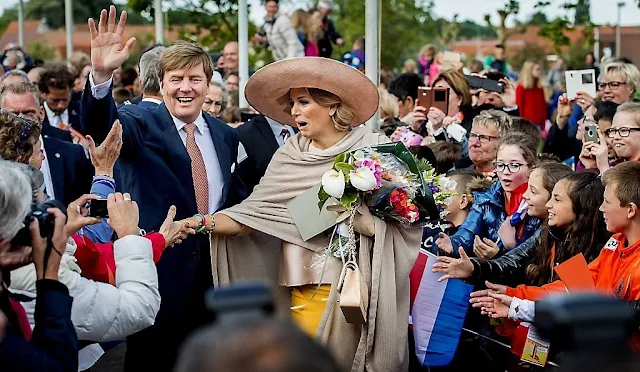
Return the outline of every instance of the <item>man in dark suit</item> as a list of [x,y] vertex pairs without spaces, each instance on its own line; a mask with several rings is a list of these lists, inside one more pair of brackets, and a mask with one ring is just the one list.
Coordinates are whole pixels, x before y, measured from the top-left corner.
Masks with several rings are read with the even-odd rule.
[[[93,167],[90,161],[86,156],[83,148],[79,145],[57,139],[55,137],[47,136],[43,133],[41,140],[41,148],[45,157],[41,169],[44,176],[44,191],[51,197],[67,205],[90,191],[93,174]],[[23,82],[5,85],[0,91],[0,108],[9,110],[18,116],[24,117],[41,123],[45,112],[38,102],[38,92],[33,84]],[[53,129],[67,133],[66,131],[51,127]]]
[[80,118],[80,111],[79,102],[72,101],[71,97],[74,81],[74,77],[65,65],[61,64],[52,64],[45,69],[42,74],[39,82],[38,87],[44,98],[43,104],[45,115],[42,122],[43,127],[50,126],[69,131],[83,133],[82,124]]
[[272,157],[279,147],[283,146],[286,140],[295,134],[296,130],[290,126],[281,124],[273,120],[262,115],[259,115],[237,128],[239,141],[241,142],[238,154],[238,173],[250,193],[259,182],[264,175]]
[[[111,5],[108,22],[106,10],[102,10],[98,30],[93,20],[89,20],[93,69],[83,95],[82,117],[87,119],[87,133],[99,142],[105,138],[114,120],[119,119],[123,127],[123,145],[120,157],[120,165],[123,187],[140,206],[140,227],[147,230],[158,229],[166,215],[166,210],[173,204],[177,209],[176,219],[182,219],[198,213],[211,213],[236,203],[246,196],[245,188],[235,172],[238,144],[236,130],[201,111],[213,70],[211,59],[201,46],[179,41],[162,54],[160,77],[163,102],[153,111],[134,105],[125,105],[118,111],[111,96],[112,74],[127,58],[136,39],[129,39],[122,48],[123,18],[116,27],[116,8]],[[204,234],[188,238],[180,245],[165,251],[157,264],[162,303],[155,325],[128,338],[125,369],[129,371],[171,371],[179,345],[190,331],[208,321],[203,295],[212,284],[208,237]]]
[[[0,79],[0,89],[5,85],[17,83],[31,83],[28,75],[23,72],[19,70],[13,70],[3,75]],[[47,138],[52,137],[63,141],[72,142],[71,132],[67,131],[54,127],[50,125],[47,125],[42,127],[41,133],[43,138]],[[41,108],[42,112],[42,116],[44,116],[44,108]],[[11,72],[11,76],[7,77],[8,76]]]

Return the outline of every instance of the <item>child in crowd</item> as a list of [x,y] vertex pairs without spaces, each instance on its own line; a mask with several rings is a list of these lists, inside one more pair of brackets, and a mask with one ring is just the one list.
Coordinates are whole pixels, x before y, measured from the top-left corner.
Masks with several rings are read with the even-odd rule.
[[[499,180],[486,191],[475,195],[475,202],[467,218],[455,235],[450,237],[442,233],[436,243],[440,250],[451,256],[458,257],[458,247],[462,247],[469,255],[477,255],[487,259],[491,258],[512,248],[534,235],[541,223],[540,219],[526,216],[526,208],[523,208],[523,195],[527,189],[527,185],[531,171],[537,162],[536,148],[538,144],[521,133],[515,132],[505,136],[499,143],[495,165]],[[485,245],[489,245],[492,249],[483,249]]]
[[426,225],[423,229],[423,237],[421,247],[437,255],[441,254],[434,244],[440,233],[450,234],[455,234],[459,227],[466,219],[473,204],[474,193],[486,191],[490,186],[492,182],[486,179],[478,172],[474,170],[455,170],[448,174],[449,178],[456,182],[455,195],[452,197],[451,202],[447,207],[444,217],[435,223],[431,222]]
[[[638,267],[640,260],[640,187],[640,162],[627,162],[618,165],[605,172],[602,181],[605,187],[604,200],[600,208],[608,231],[615,234],[605,245],[596,259],[590,263],[589,267],[596,289],[628,301],[640,300],[640,271]],[[495,314],[496,308],[505,304],[510,307],[509,317],[513,319],[523,319],[518,314],[529,317],[533,314],[533,301],[552,293],[567,291],[563,282],[559,280],[540,287],[521,286],[513,288],[487,283],[489,289],[472,293],[474,306],[482,308],[483,312]],[[499,300],[493,301],[497,295]]]

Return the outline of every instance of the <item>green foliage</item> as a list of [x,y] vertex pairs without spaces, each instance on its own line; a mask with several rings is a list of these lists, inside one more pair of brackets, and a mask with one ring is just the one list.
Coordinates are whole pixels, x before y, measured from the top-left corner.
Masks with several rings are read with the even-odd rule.
[[513,55],[509,60],[510,63],[515,71],[519,71],[522,67],[525,61],[533,61],[543,66],[546,62],[546,58],[549,53],[547,49],[535,43],[526,43],[519,53]]
[[577,0],[574,9],[575,9],[574,24],[579,25],[589,24],[591,22],[590,17],[590,0]]
[[[46,18],[48,26],[53,29],[64,27],[65,21],[65,15],[64,0],[29,0],[24,6],[26,19],[37,19]],[[106,9],[114,3],[110,0],[83,0],[83,1],[73,1],[73,13],[74,23],[85,23],[89,17],[95,18],[99,16],[101,10]]]
[[[380,36],[381,40],[381,67],[392,68],[400,65],[408,58],[415,58],[421,48],[424,44],[437,42],[438,33],[435,22],[431,15],[433,5],[431,1],[409,0],[396,0],[392,1],[384,0],[380,2],[381,22]],[[337,7],[333,14],[336,27],[346,41],[345,47],[335,48],[333,57],[337,58],[352,47],[351,43],[358,38],[365,36],[365,0],[333,0]]]
[[494,38],[498,36],[495,29],[486,25],[480,25],[474,22],[469,20],[464,20],[460,25],[460,30],[458,36],[462,39],[469,39],[478,37],[485,38]]
[[548,23],[549,23],[549,21],[545,13],[539,10],[534,13],[533,13],[529,19],[526,23],[529,25],[544,25]]
[[3,13],[0,17],[0,38],[4,32],[7,28],[10,23],[18,19],[18,11],[17,6],[13,6],[13,7],[6,8]]
[[57,58],[57,53],[56,49],[52,46],[43,41],[35,41],[26,45],[25,52],[35,60],[41,59],[45,61],[49,60],[53,60]]

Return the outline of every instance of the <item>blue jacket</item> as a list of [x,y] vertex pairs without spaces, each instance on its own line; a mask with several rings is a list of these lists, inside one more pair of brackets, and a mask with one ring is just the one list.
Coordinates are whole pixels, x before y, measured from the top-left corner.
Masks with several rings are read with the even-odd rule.
[[[476,235],[482,238],[488,238],[495,242],[498,240],[498,231],[504,221],[507,217],[507,213],[505,207],[503,190],[500,182],[496,181],[488,190],[474,193],[474,202],[471,210],[465,221],[459,228],[456,234],[450,237],[454,248],[453,252],[453,256],[458,257],[458,247],[462,247],[469,256],[475,256],[473,249],[473,240]],[[537,231],[542,222],[537,218],[527,216],[524,221],[525,225],[521,241],[525,241]],[[501,241],[498,245],[501,251],[500,254],[505,253],[505,249]]]
[[56,280],[43,279],[36,282],[37,299],[35,314],[35,327],[30,341],[26,341],[15,324],[10,324],[3,338],[0,342],[0,366],[3,371],[29,371],[74,372],[78,370],[78,339],[71,318],[72,299],[66,286]]

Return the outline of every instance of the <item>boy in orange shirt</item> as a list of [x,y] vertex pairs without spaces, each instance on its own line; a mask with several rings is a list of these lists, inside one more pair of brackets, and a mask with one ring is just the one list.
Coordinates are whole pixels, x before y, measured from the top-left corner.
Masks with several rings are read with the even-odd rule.
[[[600,253],[599,257],[588,265],[596,287],[598,290],[628,301],[640,300],[640,162],[627,162],[618,165],[606,171],[603,177],[603,182],[605,186],[604,201],[600,208],[603,214],[608,231],[615,234],[607,243]],[[526,286],[520,286],[513,288],[488,283],[489,290],[478,291],[471,294],[474,307],[480,307],[486,304],[489,291],[504,294],[511,298],[525,299],[534,301],[551,293],[567,290],[561,280],[540,287]]]

